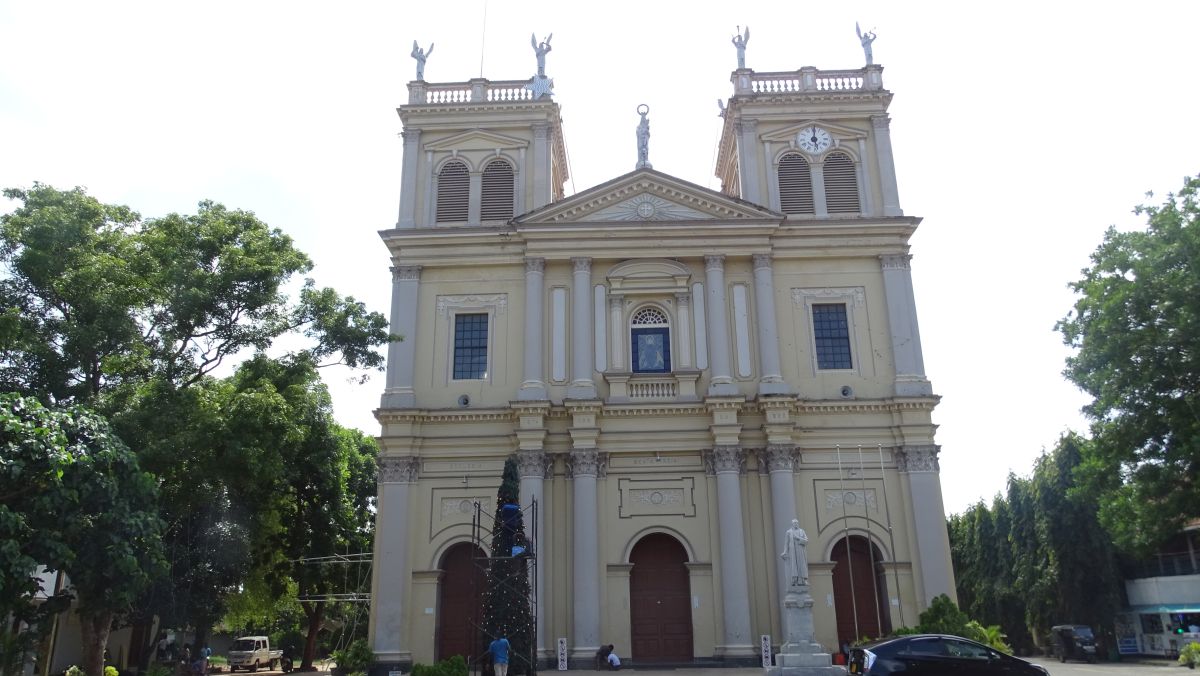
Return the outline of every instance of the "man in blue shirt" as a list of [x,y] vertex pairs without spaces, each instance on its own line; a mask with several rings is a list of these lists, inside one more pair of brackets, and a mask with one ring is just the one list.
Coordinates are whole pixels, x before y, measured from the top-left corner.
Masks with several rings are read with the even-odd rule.
[[494,670],[495,676],[507,676],[509,661],[509,656],[510,644],[503,634],[489,645],[489,650],[493,659]]

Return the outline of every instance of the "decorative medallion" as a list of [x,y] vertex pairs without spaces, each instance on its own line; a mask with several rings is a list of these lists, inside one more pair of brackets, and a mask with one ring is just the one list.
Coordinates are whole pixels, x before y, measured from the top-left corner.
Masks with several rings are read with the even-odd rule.
[[656,221],[689,220],[707,218],[703,213],[667,200],[661,197],[643,192],[613,206],[602,209],[591,216],[592,221]]

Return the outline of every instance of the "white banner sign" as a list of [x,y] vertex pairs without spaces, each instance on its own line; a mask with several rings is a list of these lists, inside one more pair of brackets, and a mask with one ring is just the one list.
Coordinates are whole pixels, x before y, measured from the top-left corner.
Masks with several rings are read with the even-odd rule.
[[562,637],[557,639],[557,669],[560,671],[566,671],[568,668],[568,649],[567,638]]

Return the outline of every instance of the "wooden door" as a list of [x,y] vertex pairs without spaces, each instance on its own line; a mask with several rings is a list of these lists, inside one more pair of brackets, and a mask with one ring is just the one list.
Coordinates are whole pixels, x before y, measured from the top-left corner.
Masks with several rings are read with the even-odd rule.
[[861,637],[877,638],[890,631],[889,609],[883,599],[887,599],[886,580],[879,551],[864,538],[859,536],[851,536],[838,542],[832,552],[835,609],[839,644],[845,641],[853,643]]
[[635,663],[692,661],[693,647],[689,576],[686,551],[678,541],[666,534],[651,534],[639,541],[631,553],[630,603],[632,644],[630,654]]
[[444,554],[441,564],[442,575],[439,586],[439,600],[436,645],[436,659],[441,660],[456,654],[469,658],[478,655],[479,651],[474,645],[477,633],[474,625],[479,619],[480,607],[485,581],[483,552],[476,550],[477,561],[472,560],[472,544],[462,543],[452,547]]

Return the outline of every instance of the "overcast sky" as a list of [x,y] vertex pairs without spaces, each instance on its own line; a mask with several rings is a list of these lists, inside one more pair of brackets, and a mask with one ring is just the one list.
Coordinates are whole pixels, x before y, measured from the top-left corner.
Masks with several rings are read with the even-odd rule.
[[[1036,456],[1068,429],[1084,430],[1083,395],[1060,376],[1067,352],[1053,326],[1073,305],[1067,283],[1078,278],[1107,226],[1142,227],[1130,210],[1152,189],[1160,198],[1200,171],[1199,93],[1194,70],[1198,2],[1056,2],[956,3],[848,2],[508,2],[497,0],[426,2],[0,2],[0,187],[27,186],[37,180],[63,189],[81,184],[102,201],[128,204],[147,217],[193,212],[202,198],[248,210],[287,233],[316,261],[315,278],[387,314],[390,286],[387,251],[376,233],[396,223],[402,149],[395,107],[407,101],[406,83],[413,78],[412,41],[435,45],[424,72],[429,82],[527,79],[536,70],[529,34],[554,35],[546,66],[562,110],[571,174],[569,195],[633,170],[638,104],[650,106],[650,159],[656,169],[717,190],[713,169],[720,125],[716,100],[729,97],[736,54],[729,40],[739,27],[751,27],[746,66],[760,72],[861,67],[864,58],[853,28],[856,20],[879,33],[873,52],[895,97],[890,110],[901,206],[924,220],[912,241],[913,272],[927,371],[942,401],[935,413],[947,512],[957,512],[1002,490],[1007,472],[1028,473]],[[377,434],[373,413],[383,386],[381,374],[360,386],[332,372],[327,376],[341,422]]]

